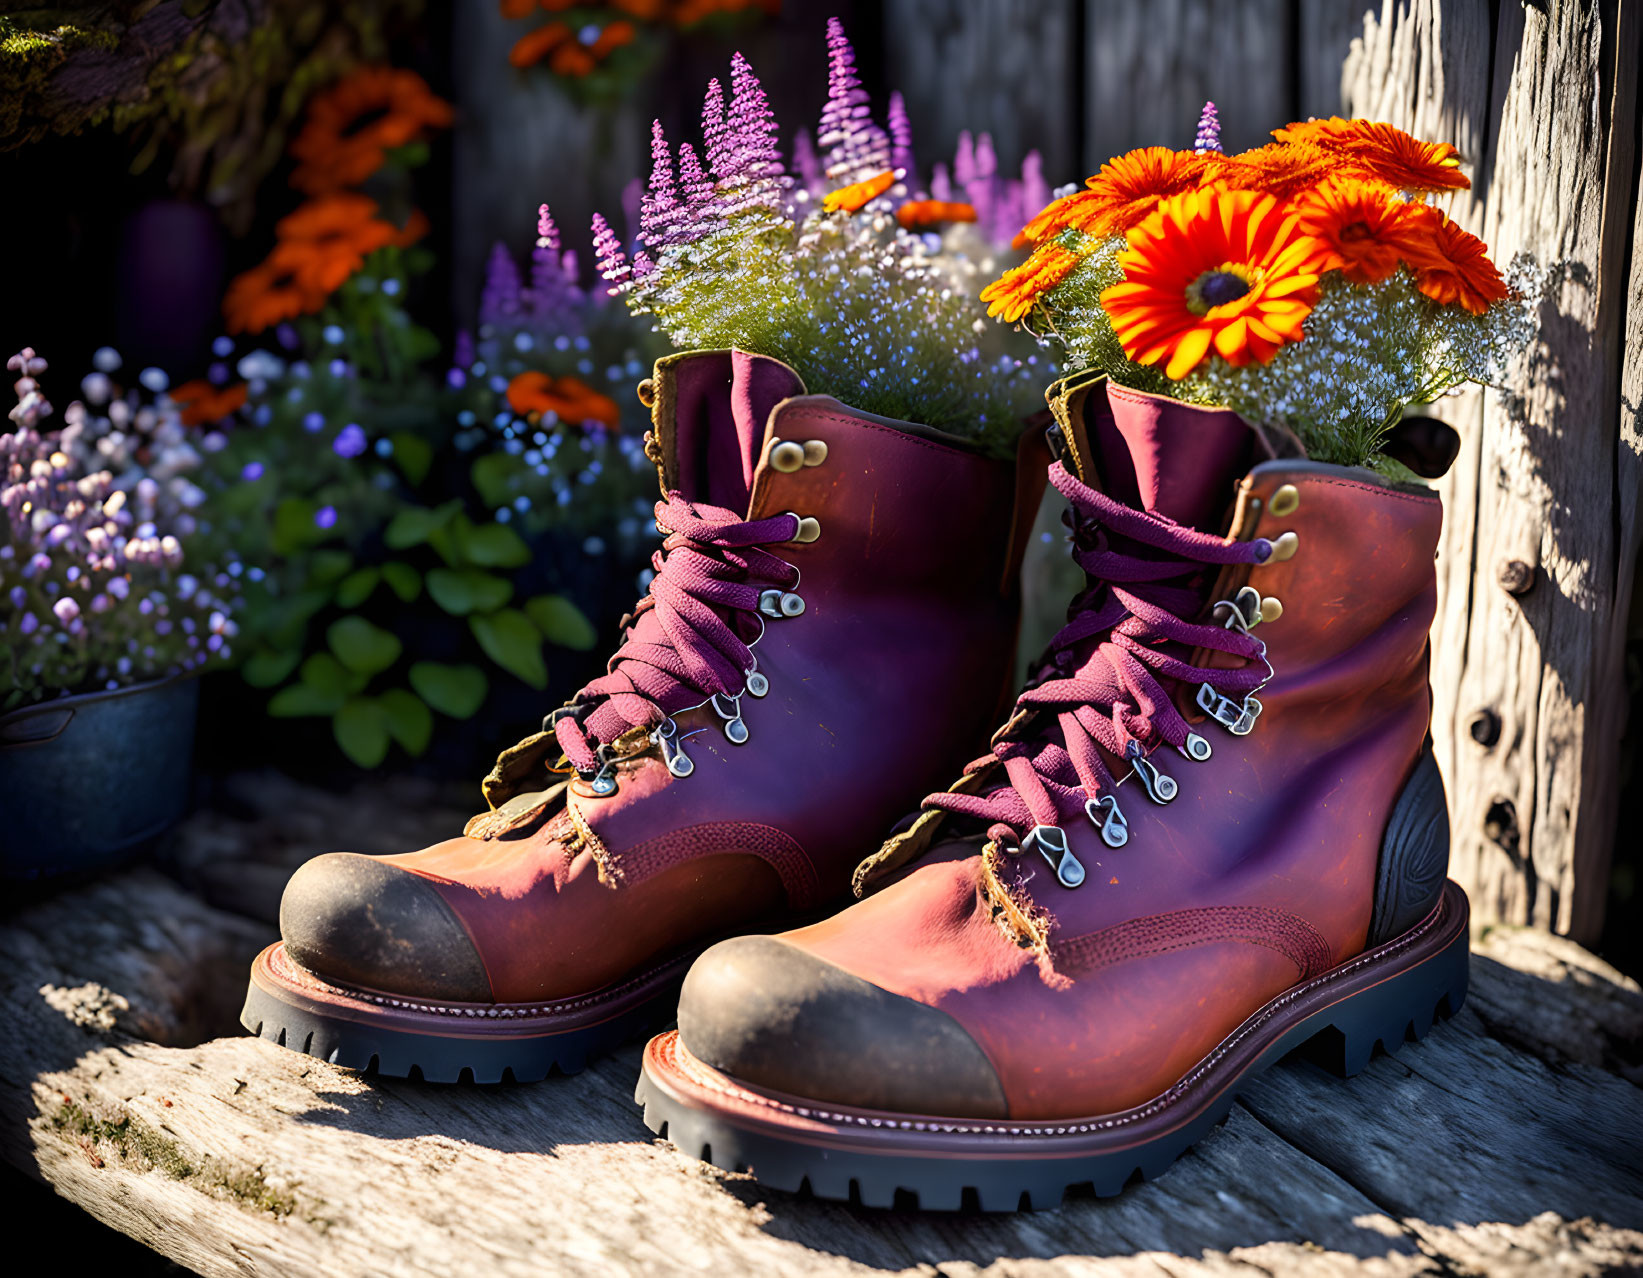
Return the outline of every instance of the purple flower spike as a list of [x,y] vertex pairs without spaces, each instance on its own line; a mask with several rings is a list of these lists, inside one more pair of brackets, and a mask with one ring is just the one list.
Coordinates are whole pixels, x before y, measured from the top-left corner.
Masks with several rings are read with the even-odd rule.
[[1021,172],[1021,207],[1027,221],[1049,204],[1051,196],[1050,188],[1043,175],[1043,164],[1041,155],[1037,150],[1029,151],[1023,161]]
[[1221,153],[1222,149],[1218,113],[1213,101],[1206,101],[1198,125],[1194,145],[1195,151],[1201,154],[1208,152]]
[[789,182],[781,159],[778,141],[778,128],[764,90],[746,59],[739,52],[732,57],[732,98],[726,122],[727,150],[722,167],[714,167],[722,187],[730,193],[729,213],[739,213],[758,208],[780,213],[783,206],[785,189]]
[[596,256],[596,269],[601,276],[612,283],[611,294],[616,294],[631,275],[631,270],[619,240],[603,216],[595,212],[592,218],[592,229],[593,245]]
[[557,227],[551,215],[549,205],[544,203],[539,205],[537,229],[538,237],[537,247],[548,249],[558,252],[562,247]]
[[954,191],[947,166],[943,163],[937,162],[932,169],[930,188],[930,193],[933,199],[941,201],[951,201],[954,195]]
[[966,190],[975,178],[976,170],[974,140],[968,129],[960,132],[952,168],[952,179],[957,187]]
[[652,166],[648,190],[640,204],[639,237],[645,245],[653,249],[659,249],[677,241],[679,224],[684,210],[679,199],[674,180],[672,154],[660,121],[655,119],[652,130]]
[[499,242],[493,248],[487,267],[486,279],[481,296],[479,311],[481,323],[504,323],[518,316],[521,308],[522,285],[518,269],[505,245]]
[[681,206],[679,232],[682,242],[692,242],[709,233],[721,211],[718,207],[713,183],[704,170],[693,147],[687,143],[679,148],[678,173],[679,177],[678,190]]
[[795,135],[793,145],[793,166],[802,187],[814,194],[820,194],[825,188],[825,179],[820,161],[808,130],[801,129]]
[[871,119],[868,94],[862,87],[856,70],[854,53],[837,17],[828,20],[829,74],[828,97],[819,122],[817,144],[825,150],[827,176],[830,182],[846,186],[890,167],[891,150],[889,137]]
[[888,130],[891,141],[891,168],[904,171],[910,178],[914,172],[915,164],[912,149],[912,131],[903,96],[899,91],[892,91],[888,106]]
[[[533,248],[529,292],[531,316],[537,320],[560,316],[574,304],[572,293],[575,281],[567,276],[563,266],[560,235],[546,203],[539,206],[537,227],[538,237]],[[465,364],[458,360],[458,367],[466,368],[473,363],[471,357]]]
[[476,358],[472,333],[466,329],[459,329],[455,336],[452,360],[454,367],[466,370],[472,366]]
[[725,107],[723,91],[719,80],[715,78],[709,82],[704,101],[702,124],[704,151],[708,171],[715,177],[722,178],[727,157],[728,134],[725,119]]

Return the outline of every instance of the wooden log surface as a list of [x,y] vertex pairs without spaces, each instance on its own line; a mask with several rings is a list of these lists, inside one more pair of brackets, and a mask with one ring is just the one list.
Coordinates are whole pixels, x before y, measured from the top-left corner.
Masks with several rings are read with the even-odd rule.
[[577,1076],[526,1086],[448,1087],[364,1078],[233,1031],[248,959],[267,938],[281,875],[319,845],[383,852],[444,833],[461,809],[434,806],[404,781],[337,796],[264,775],[234,780],[228,810],[202,813],[187,823],[162,862],[30,907],[0,925],[0,992],[8,1031],[0,1071],[0,1155],[117,1229],[203,1274],[735,1273],[1172,1274],[1299,1271],[1373,1275],[1476,1273],[1594,1274],[1643,1265],[1643,998],[1636,985],[1564,938],[1499,926],[1476,939],[1472,996],[1459,1017],[1346,1081],[1302,1060],[1287,1061],[1253,1084],[1228,1121],[1160,1179],[1110,1200],[1073,1199],[1054,1212],[1005,1217],[876,1211],[795,1198],[689,1160],[645,1132],[631,1098],[639,1050],[633,1045]]
[[1469,888],[1478,916],[1539,925],[1592,942],[1601,928],[1620,786],[1619,745],[1627,711],[1621,663],[1640,532],[1637,505],[1643,470],[1637,418],[1643,293],[1631,244],[1638,199],[1636,70],[1643,53],[1637,2],[1596,4],[1575,0],[1493,6],[1481,0],[1388,0],[1354,45],[1343,79],[1348,112],[1393,122],[1426,139],[1454,140],[1468,161],[1474,189],[1446,201],[1452,216],[1489,242],[1498,263],[1526,250],[1550,273],[1536,343],[1504,392],[1463,395],[1436,408],[1462,435],[1462,454],[1441,486],[1446,519],[1439,555],[1440,603],[1433,637],[1434,739],[1450,791],[1455,876]]

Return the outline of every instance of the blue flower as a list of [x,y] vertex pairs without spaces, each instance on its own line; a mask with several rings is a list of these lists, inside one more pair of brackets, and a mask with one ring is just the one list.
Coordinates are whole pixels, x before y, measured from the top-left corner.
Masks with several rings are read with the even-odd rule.
[[355,458],[365,451],[368,445],[364,430],[356,423],[350,423],[339,432],[332,445],[333,451],[342,458]]
[[262,476],[265,468],[261,462],[251,461],[244,466],[241,473],[242,480],[249,482],[254,482]]
[[325,418],[319,411],[311,411],[302,418],[302,424],[305,430],[311,433],[317,433],[325,427]]
[[328,530],[337,523],[338,514],[334,506],[327,505],[319,509],[314,516],[314,522],[317,527]]

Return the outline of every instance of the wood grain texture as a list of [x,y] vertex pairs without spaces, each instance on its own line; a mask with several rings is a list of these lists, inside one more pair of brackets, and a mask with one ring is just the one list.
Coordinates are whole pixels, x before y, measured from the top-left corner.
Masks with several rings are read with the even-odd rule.
[[[1543,6],[1499,5],[1497,25],[1482,0],[1386,2],[1348,60],[1344,84],[1349,112],[1399,124],[1425,139],[1453,139],[1470,161],[1474,190],[1449,202],[1452,215],[1484,237],[1501,263],[1526,250],[1552,272],[1537,343],[1504,395],[1462,395],[1437,410],[1463,433],[1462,454],[1442,487],[1447,522],[1439,556],[1440,602],[1434,633],[1434,736],[1449,787],[1454,839],[1452,873],[1469,888],[1477,917],[1533,923],[1589,940],[1600,930],[1618,793],[1617,747],[1625,716],[1619,661],[1638,541],[1636,496],[1642,472],[1635,419],[1621,432],[1622,335],[1629,282],[1627,240],[1637,191],[1635,74],[1640,52],[1636,7],[1552,1]],[[1530,590],[1515,596],[1499,583],[1502,567],[1515,561],[1534,572]],[[1475,740],[1473,722],[1486,713],[1499,717],[1499,739]]]
[[964,0],[888,0],[884,6],[883,47],[885,84],[903,92],[914,128],[915,151],[920,170],[927,173],[935,160],[950,165],[960,131],[991,133],[1002,169],[1014,173],[1029,150],[1039,149],[1050,186],[1082,179],[1075,127],[1079,67],[1074,0],[991,0],[983,5]]
[[[273,929],[206,903],[172,879],[147,869],[38,905],[0,925],[0,1011],[9,1026],[0,1069],[0,1155],[111,1225],[202,1274],[623,1274],[634,1273],[1167,1275],[1250,1272],[1392,1276],[1453,1273],[1594,1274],[1643,1263],[1643,1093],[1633,1080],[1643,1041],[1643,993],[1570,941],[1519,928],[1493,928],[1475,950],[1473,998],[1458,1018],[1348,1081],[1296,1059],[1258,1079],[1227,1122],[1161,1178],[1110,1201],[1072,1200],[1057,1211],[1016,1217],[870,1211],[783,1195],[685,1158],[644,1131],[632,1101],[636,1045],[574,1077],[531,1086],[449,1087],[367,1079],[231,1030],[248,957]],[[237,814],[201,814],[183,830],[178,865],[210,848],[225,872],[243,858],[269,866],[278,834],[344,821],[352,826],[440,824],[447,813],[399,794],[389,812],[379,791],[337,797],[250,777],[236,790]]]
[[1296,98],[1291,0],[1158,0],[1144,4],[1086,0],[1084,160],[1091,174],[1108,158],[1142,145],[1191,146],[1203,102],[1213,99],[1219,111],[1224,149],[1230,152],[1270,142],[1270,130],[1290,121]]

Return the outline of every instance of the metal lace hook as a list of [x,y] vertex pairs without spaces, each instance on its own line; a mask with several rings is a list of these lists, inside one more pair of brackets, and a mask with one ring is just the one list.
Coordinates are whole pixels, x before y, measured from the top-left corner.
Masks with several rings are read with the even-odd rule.
[[746,722],[742,717],[740,705],[741,691],[733,694],[714,694],[710,699],[713,708],[724,722],[726,737],[734,744],[744,744],[749,738],[749,731]]
[[1162,772],[1146,757],[1138,741],[1131,739],[1126,746],[1126,757],[1131,763],[1133,771],[1139,778],[1149,797],[1160,805],[1169,803],[1179,794],[1179,787],[1175,780]]
[[1127,819],[1122,812],[1115,794],[1086,800],[1085,809],[1086,815],[1099,832],[1107,846],[1117,849],[1126,845],[1129,838],[1129,828]]
[[669,772],[676,777],[688,777],[695,769],[694,763],[684,751],[683,740],[679,738],[677,722],[668,716],[652,733],[652,739],[657,743]]
[[1036,825],[1022,841],[1020,851],[1036,850],[1043,856],[1055,873],[1058,882],[1068,888],[1075,888],[1082,884],[1086,877],[1086,870],[1070,850],[1066,834],[1060,827],[1051,825]]

